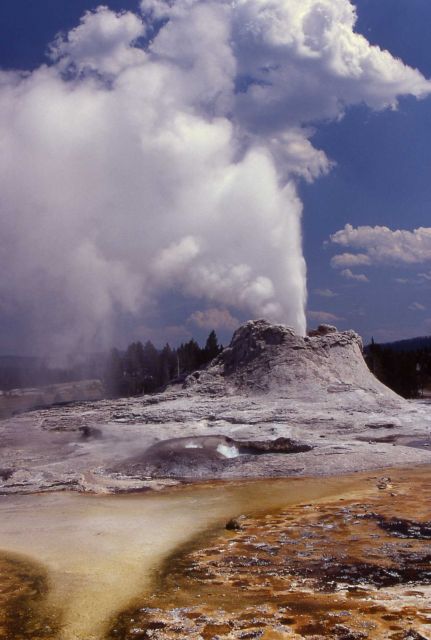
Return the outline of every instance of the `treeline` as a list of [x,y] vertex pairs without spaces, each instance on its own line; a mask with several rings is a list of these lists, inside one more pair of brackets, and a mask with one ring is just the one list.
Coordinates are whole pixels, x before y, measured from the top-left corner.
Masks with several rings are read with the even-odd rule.
[[163,349],[159,350],[148,340],[144,345],[138,341],[130,344],[125,352],[121,353],[118,349],[113,349],[107,360],[104,377],[104,383],[107,393],[112,397],[139,395],[145,393],[151,393],[166,386],[169,382],[175,379],[181,380],[185,375],[207,364],[220,353],[223,348],[218,342],[214,329],[209,335],[203,348],[193,339],[177,348],[171,348],[167,343]]
[[400,395],[406,398],[417,398],[422,396],[426,390],[431,391],[431,348],[413,349],[409,351],[405,347],[402,351],[395,345],[380,345],[373,342],[365,348],[365,359],[370,369],[380,381]]

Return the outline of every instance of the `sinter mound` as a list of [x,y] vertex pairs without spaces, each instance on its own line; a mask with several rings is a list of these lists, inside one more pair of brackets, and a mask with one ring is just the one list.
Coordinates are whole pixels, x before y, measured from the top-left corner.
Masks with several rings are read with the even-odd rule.
[[371,374],[362,356],[362,342],[360,336],[353,331],[338,332],[336,328],[324,324],[304,338],[298,335],[290,328],[283,325],[273,324],[265,320],[248,321],[236,330],[229,346],[203,371],[194,372],[186,380],[185,387],[202,393],[215,394],[222,392],[223,387],[244,393],[267,393],[283,398],[294,398],[316,400],[329,393],[347,392],[360,389],[369,394],[388,397],[394,400],[399,398]]

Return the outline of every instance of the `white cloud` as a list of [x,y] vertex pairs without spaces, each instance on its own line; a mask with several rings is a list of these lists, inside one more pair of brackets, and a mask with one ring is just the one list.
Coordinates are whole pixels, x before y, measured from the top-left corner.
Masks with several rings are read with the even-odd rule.
[[350,280],[354,280],[360,282],[367,282],[369,281],[368,277],[364,274],[360,274],[354,273],[349,269],[343,269],[340,273],[343,277]]
[[313,311],[311,310],[306,312],[309,319],[314,320],[318,322],[329,323],[343,320],[343,318],[337,316],[329,312],[321,311]]
[[345,253],[334,256],[331,262],[332,266],[378,265],[383,264],[393,265],[402,264],[419,264],[431,261],[431,228],[421,227],[412,231],[404,230],[392,230],[384,226],[360,226],[355,228],[348,223],[342,230],[338,231],[330,237],[332,242],[340,246],[356,249],[362,252],[357,254]]
[[426,309],[426,307],[422,304],[417,302],[413,302],[408,308],[413,311],[425,311]]
[[238,97],[238,106],[242,117],[253,130],[278,130],[283,126],[339,117],[347,105],[365,102],[375,110],[397,105],[397,96],[406,92],[420,97],[428,93],[429,86],[418,71],[409,68],[386,52],[369,44],[364,37],[354,32],[356,16],[354,5],[345,0],[291,0],[287,2],[275,1],[241,0],[236,2],[232,20],[235,45],[240,73],[257,81],[244,95]]
[[133,46],[136,40],[145,33],[145,26],[141,19],[133,13],[127,12],[116,14],[104,6],[99,6],[94,13],[88,12],[82,16],[80,25],[66,34],[59,34],[50,48],[50,54],[53,61],[63,70],[83,72],[91,70],[99,73],[116,75],[129,66],[138,65],[145,62],[145,52]]
[[324,289],[315,289],[314,292],[316,295],[327,298],[332,298],[337,296],[338,294],[328,288]]
[[415,277],[409,278],[403,277],[394,278],[393,281],[399,284],[409,284],[413,285],[417,287],[422,287],[431,281],[431,273],[420,273]]
[[[228,307],[293,325],[300,333],[305,331],[306,282],[301,236],[301,206],[296,187],[297,176],[310,181],[330,170],[330,160],[311,144],[313,122],[340,118],[348,105],[366,102],[373,110],[395,105],[399,95],[425,96],[431,85],[419,74],[354,32],[355,10],[349,0],[240,0],[236,3],[190,0],[144,0],[142,17],[130,12],[115,13],[104,6],[85,14],[77,28],[56,38],[51,50],[52,64],[24,74],[0,72],[0,253],[3,272],[0,295],[7,305],[16,305],[35,337],[47,348],[91,347],[95,335],[108,335],[111,320],[120,312],[140,316],[149,308],[153,314],[158,299],[172,289],[220,308]],[[137,43],[144,34],[150,42],[144,51]],[[153,28],[152,20],[164,19]]]
[[348,253],[344,253],[334,256],[331,260],[331,266],[334,268],[340,268],[362,266],[370,266],[372,263],[370,259],[367,255],[360,253],[356,254]]
[[240,324],[239,320],[233,316],[227,309],[217,308],[210,308],[203,311],[200,310],[196,311],[189,317],[188,322],[195,324],[198,328],[213,329],[222,329],[235,330]]

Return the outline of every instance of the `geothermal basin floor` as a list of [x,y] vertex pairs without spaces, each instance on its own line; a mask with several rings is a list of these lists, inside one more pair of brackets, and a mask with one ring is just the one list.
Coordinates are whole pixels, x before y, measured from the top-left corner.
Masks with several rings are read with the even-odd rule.
[[[430,551],[427,524],[431,519],[431,467],[423,467],[412,470],[389,470],[326,478],[307,478],[211,483],[172,489],[162,493],[98,496],[62,492],[39,495],[13,495],[0,497],[0,638],[15,640],[54,638],[61,640],[100,640],[104,638],[149,638],[167,640],[173,637],[243,639],[335,638],[339,640],[354,640],[362,638],[429,639],[431,630]],[[236,521],[228,531],[225,522],[242,514],[247,516]],[[400,532],[392,522],[411,522]]]

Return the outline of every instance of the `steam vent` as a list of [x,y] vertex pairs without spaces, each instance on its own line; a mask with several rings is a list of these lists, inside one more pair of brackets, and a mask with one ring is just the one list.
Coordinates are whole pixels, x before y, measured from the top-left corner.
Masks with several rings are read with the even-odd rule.
[[106,493],[146,489],[158,489],[194,480],[326,475],[393,466],[405,466],[431,462],[430,435],[431,419],[424,405],[404,400],[385,387],[369,372],[362,355],[360,337],[352,331],[340,332],[325,324],[305,337],[297,336],[292,329],[263,320],[245,322],[234,334],[231,343],[206,369],[195,372],[180,383],[173,384],[161,393],[117,400],[108,399],[41,409],[0,421],[0,437],[7,445],[0,455],[0,490],[2,494],[65,489]]

